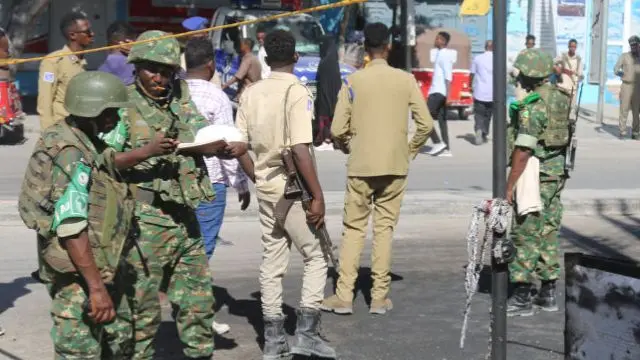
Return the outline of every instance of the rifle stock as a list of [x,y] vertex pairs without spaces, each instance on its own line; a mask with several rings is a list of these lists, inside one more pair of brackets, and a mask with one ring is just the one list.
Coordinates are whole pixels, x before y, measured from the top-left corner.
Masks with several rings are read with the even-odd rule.
[[[281,151],[282,163],[284,166],[287,179],[285,187],[285,192],[283,196],[286,199],[291,199],[300,200],[304,211],[308,211],[311,203],[312,197],[308,190],[304,181],[300,176],[294,160],[292,151],[287,148]],[[338,266],[338,261],[333,250],[333,245],[325,224],[324,224],[317,230],[320,240],[320,244],[323,251],[329,258],[337,270]]]

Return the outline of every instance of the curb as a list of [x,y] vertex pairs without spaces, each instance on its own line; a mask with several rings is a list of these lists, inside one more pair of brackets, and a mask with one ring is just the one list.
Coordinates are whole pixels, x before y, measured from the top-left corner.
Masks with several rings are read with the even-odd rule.
[[[578,189],[580,190],[566,190],[562,195],[565,216],[602,216],[631,215],[640,214],[640,190],[628,189],[606,190]],[[474,206],[484,200],[491,198],[491,193],[478,191],[473,192],[439,191],[408,191],[404,197],[401,214],[414,215],[423,215],[453,217],[470,217]],[[227,199],[227,206],[224,218],[231,221],[245,221],[257,218],[258,214],[255,194],[252,194],[251,204],[246,211],[241,211],[236,201],[237,197],[234,191],[229,191]],[[22,224],[17,208],[17,198],[11,199],[0,199],[0,224],[5,225],[16,223]],[[325,192],[326,216],[342,216],[343,211],[344,192],[338,191]]]

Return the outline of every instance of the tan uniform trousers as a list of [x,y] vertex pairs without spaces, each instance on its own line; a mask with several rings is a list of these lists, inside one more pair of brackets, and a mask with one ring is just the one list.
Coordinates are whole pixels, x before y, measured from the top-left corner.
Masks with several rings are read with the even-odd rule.
[[625,135],[627,132],[627,120],[630,109],[632,113],[632,135],[640,135],[640,83],[635,85],[632,83],[624,82],[621,84],[620,97],[619,124],[619,130],[621,135]]
[[319,239],[307,224],[305,213],[299,201],[293,204],[286,218],[284,231],[276,226],[274,217],[275,203],[258,199],[259,217],[262,234],[263,260],[261,265],[259,278],[263,316],[268,317],[276,317],[282,315],[283,291],[282,280],[288,268],[292,243],[302,255],[304,264],[300,307],[304,308],[319,309],[324,296],[328,264],[320,245]]
[[407,182],[407,176],[378,176],[374,177],[348,177],[347,182],[343,220],[344,229],[340,255],[339,277],[335,294],[343,301],[352,301],[354,288],[367,229],[369,217],[373,209],[373,242],[371,271],[373,283],[371,294],[372,299],[382,300],[387,298],[390,288],[391,278],[390,274],[393,232],[398,221],[401,205]]

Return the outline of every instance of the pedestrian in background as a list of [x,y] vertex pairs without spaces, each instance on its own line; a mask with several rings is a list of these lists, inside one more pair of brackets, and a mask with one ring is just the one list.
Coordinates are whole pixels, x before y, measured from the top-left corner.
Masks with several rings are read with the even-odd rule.
[[264,47],[264,41],[266,34],[263,24],[258,24],[256,32],[256,39],[258,43],[259,48],[258,49],[258,58],[260,62],[261,66],[261,79],[267,79],[270,73],[270,68],[266,62],[266,51]]
[[[389,66],[389,30],[383,23],[372,23],[365,28],[365,46],[372,61],[367,67],[348,76],[340,91],[331,131],[337,146],[349,155],[347,166],[347,184],[343,220],[343,237],[339,263],[339,276],[335,295],[328,297],[323,301],[322,310],[351,315],[353,311],[353,294],[370,215],[373,211],[373,231],[374,235],[371,272],[373,280],[371,295],[370,314],[383,314],[392,309],[393,305],[389,297],[391,279],[390,274],[393,232],[397,223],[406,186],[410,160],[415,158],[433,129],[433,122],[415,79],[411,74]],[[407,113],[412,113],[416,126],[416,131],[411,141],[407,141],[408,126]]]
[[621,78],[622,82],[620,90],[619,130],[619,135],[620,139],[624,139],[627,135],[628,112],[631,110],[632,114],[632,139],[636,140],[640,139],[640,76],[635,75],[640,71],[640,37],[634,35],[628,39],[630,50],[620,55],[614,67],[614,73]]
[[110,25],[107,29],[108,44],[111,46],[118,45],[122,45],[120,48],[112,50],[98,70],[112,74],[120,78],[127,87],[134,82],[134,75],[135,67],[131,64],[127,62],[127,57],[131,47],[127,44],[135,40],[137,36],[135,29],[126,22],[118,21]]
[[[187,31],[193,31],[205,29],[209,20],[203,17],[196,16],[185,19],[182,23],[183,28]],[[203,38],[208,38],[208,32],[203,32],[193,35],[192,35],[187,38],[182,38],[184,39],[181,56],[181,69],[182,67],[181,75],[186,77],[186,73],[187,68],[185,58],[184,50],[185,50],[184,46],[185,42],[192,38],[200,37]],[[222,81],[220,75],[216,72],[212,78],[210,82],[218,87],[222,87]]]
[[341,80],[337,46],[334,38],[330,36],[326,36],[320,46],[320,54],[321,58],[316,75],[317,91],[315,103],[315,119],[317,130],[314,143],[316,150],[333,150],[330,127],[332,119],[337,101],[338,93],[341,87]]
[[564,52],[555,59],[556,66],[559,66],[560,74],[559,80],[556,85],[561,89],[571,96],[571,116],[576,113],[577,100],[580,82],[584,79],[583,70],[583,64],[580,55],[576,52],[578,44],[576,39],[571,39],[568,43],[568,51]]
[[257,56],[253,54],[252,50],[254,45],[254,40],[247,38],[240,39],[240,52],[241,60],[240,65],[237,71],[231,79],[225,83],[222,87],[223,90],[235,83],[239,81],[238,90],[236,96],[238,100],[245,87],[260,80],[262,71],[260,62]]
[[[87,63],[83,55],[68,55],[54,57],[42,60],[39,71],[37,106],[37,111],[40,116],[41,131],[69,115],[64,106],[65,95],[69,81],[78,73],[85,71]],[[60,30],[67,42],[63,48],[48,55],[53,56],[60,54],[84,50],[93,43],[94,37],[90,22],[86,15],[80,12],[72,12],[67,14],[61,19]]]
[[475,57],[472,63],[471,70],[471,76],[472,90],[474,102],[474,120],[475,144],[480,145],[487,142],[493,110],[493,42],[489,39],[485,44],[485,52]]
[[427,106],[432,118],[437,118],[442,138],[439,137],[435,128],[431,133],[430,137],[434,145],[428,153],[433,156],[451,156],[448,132],[447,115],[447,101],[453,74],[453,64],[455,60],[454,55],[447,47],[450,40],[450,34],[444,31],[437,33],[435,41],[435,58],[433,62],[433,76],[427,100]]
[[[228,97],[221,89],[210,82],[215,72],[214,53],[211,41],[206,38],[195,38],[188,41],[185,52],[187,71],[186,79],[191,97],[197,109],[206,119],[210,125],[226,125],[235,128],[231,103]],[[231,186],[237,191],[242,210],[246,210],[250,201],[250,195],[246,176],[240,167],[238,160],[234,159],[222,159],[204,156],[204,160],[215,196],[214,201],[201,201],[196,212],[205,247],[206,257],[210,260],[215,249],[218,237],[223,221],[226,206],[227,188]],[[224,334],[230,330],[229,325],[213,321],[213,329],[218,334]]]

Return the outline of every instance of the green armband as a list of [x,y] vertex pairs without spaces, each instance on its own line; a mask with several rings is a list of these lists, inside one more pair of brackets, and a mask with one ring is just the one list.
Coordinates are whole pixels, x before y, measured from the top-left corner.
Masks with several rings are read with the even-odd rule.
[[88,220],[88,201],[89,197],[88,188],[91,172],[91,168],[82,163],[79,163],[64,193],[61,197],[55,204],[55,211],[51,231],[55,232],[62,222],[68,219],[79,219]]
[[119,121],[114,129],[108,133],[101,133],[99,136],[107,145],[119,152],[123,152],[125,142],[128,136],[128,130],[126,125],[123,121]]

